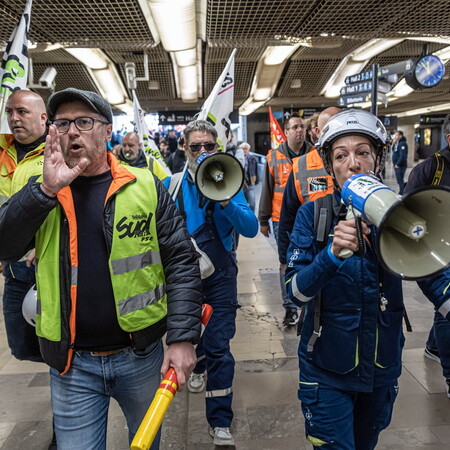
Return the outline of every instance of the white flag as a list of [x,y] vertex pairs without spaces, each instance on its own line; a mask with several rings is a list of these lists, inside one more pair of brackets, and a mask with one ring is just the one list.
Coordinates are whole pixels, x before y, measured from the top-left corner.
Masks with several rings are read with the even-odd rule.
[[233,110],[234,88],[234,57],[237,49],[234,49],[221,75],[217,81],[211,93],[203,105],[197,118],[206,120],[213,124],[218,133],[218,143],[219,151],[225,151],[226,147],[231,131],[231,123],[229,115]]
[[0,133],[6,133],[10,132],[4,112],[9,95],[15,90],[21,89],[25,89],[27,85],[28,65],[28,36],[31,12],[32,0],[28,0],[25,7],[24,12],[18,24],[12,33],[3,56],[0,71],[0,77],[1,81],[0,94],[1,103],[0,110]]
[[140,140],[142,141],[144,153],[157,160],[167,173],[170,177],[171,172],[160,152],[160,151],[154,140],[152,138],[147,125],[144,118],[144,114],[137,98],[136,94],[134,90],[132,90],[133,97],[134,117],[134,121],[135,131],[139,136]]

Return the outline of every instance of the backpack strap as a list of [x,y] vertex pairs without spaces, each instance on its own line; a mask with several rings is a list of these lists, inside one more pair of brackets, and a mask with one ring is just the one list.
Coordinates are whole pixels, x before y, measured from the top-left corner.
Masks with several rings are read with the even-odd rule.
[[168,189],[169,194],[173,197],[173,195],[176,189],[178,184],[180,183],[180,189],[179,189],[177,194],[177,198],[172,200],[178,200],[178,208],[184,220],[186,221],[186,215],[185,211],[184,204],[182,189],[182,177],[184,173],[185,172],[179,172],[177,173],[176,173],[171,176],[170,183]]
[[180,184],[182,180],[181,180],[183,173],[184,172],[179,172],[177,173],[176,173],[171,176],[170,183],[168,189],[169,194],[172,196],[175,191],[176,188],[179,182]]
[[438,153],[434,154],[436,161],[436,166],[434,174],[431,183],[432,186],[440,185],[441,183],[444,170],[444,163],[445,159],[442,154]]
[[320,251],[324,248],[328,240],[329,231],[331,227],[332,217],[333,199],[333,195],[328,195],[324,197],[321,197],[314,202],[314,227],[316,234],[316,238],[318,242]]
[[[340,207],[335,198],[334,194],[329,194],[314,201],[314,227],[319,248],[321,251],[326,246],[331,228],[333,216],[339,214]],[[314,300],[314,329],[307,345],[307,351],[312,352],[315,343],[317,339],[321,334],[321,292],[319,292]]]

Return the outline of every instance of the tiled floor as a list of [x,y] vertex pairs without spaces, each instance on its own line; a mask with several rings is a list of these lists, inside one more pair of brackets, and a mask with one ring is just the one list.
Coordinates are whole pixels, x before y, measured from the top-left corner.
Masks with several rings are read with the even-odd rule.
[[[296,392],[298,376],[296,354],[297,337],[294,330],[283,328],[281,324],[283,316],[279,293],[277,256],[270,241],[259,234],[255,239],[241,238],[239,246],[239,296],[242,307],[238,312],[237,332],[231,346],[237,363],[234,384],[234,404],[235,418],[232,429],[236,440],[236,448],[242,450],[297,450],[311,448],[303,436],[303,424]],[[403,355],[403,373],[400,380],[400,392],[395,407],[391,426],[381,434],[378,449],[418,449],[448,450],[450,446],[450,399],[446,397],[444,382],[439,364],[423,357],[423,348],[432,319],[432,307],[412,281],[404,284],[408,312],[414,331],[407,334],[406,346]],[[47,449],[51,434],[51,414],[49,401],[48,372],[45,365],[16,361],[11,357],[6,341],[2,315],[0,321],[0,448],[8,450],[23,449]],[[204,394],[191,394],[183,392],[177,395],[169,410],[163,429],[162,449],[214,449],[208,430],[204,414]],[[108,449],[127,449],[127,432],[120,409],[113,400],[111,405],[108,435]]]

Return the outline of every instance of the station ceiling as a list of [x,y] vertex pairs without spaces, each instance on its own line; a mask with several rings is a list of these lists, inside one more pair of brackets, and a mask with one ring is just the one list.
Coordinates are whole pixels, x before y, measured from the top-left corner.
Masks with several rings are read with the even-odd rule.
[[[237,48],[235,63],[235,106],[239,107],[250,95],[259,62],[268,46],[301,44],[285,64],[272,97],[259,111],[265,111],[270,104],[275,110],[284,107],[320,107],[336,105],[337,98],[326,98],[322,93],[325,85],[345,57],[372,39],[402,39],[398,44],[370,59],[363,70],[369,70],[374,62],[384,66],[419,56],[426,42],[430,53],[450,46],[450,11],[448,0],[196,0],[198,46],[197,53],[201,69],[198,98],[197,102],[187,104],[181,100],[172,56],[153,35],[142,9],[147,0],[33,0],[29,38],[36,46],[30,51],[36,80],[49,65],[57,69],[56,90],[71,87],[99,91],[90,71],[83,63],[64,49],[74,47],[100,49],[114,64],[126,89],[125,62],[135,62],[138,77],[144,77],[144,53],[148,55],[149,78],[158,89],[149,89],[149,81],[137,81],[137,92],[142,107],[148,112],[169,109],[198,109],[210,92],[234,48]],[[379,114],[394,114],[414,109],[450,102],[450,62],[444,80],[434,88],[417,91],[391,102],[387,108],[380,107]],[[0,4],[2,23],[0,31],[0,42],[6,42],[23,11],[25,0],[3,0]],[[177,16],[180,12],[176,7],[178,0],[174,0],[172,15],[156,25],[169,30],[175,29]],[[41,95],[48,96],[48,91],[42,90]],[[127,88],[127,94],[131,100],[131,93]]]

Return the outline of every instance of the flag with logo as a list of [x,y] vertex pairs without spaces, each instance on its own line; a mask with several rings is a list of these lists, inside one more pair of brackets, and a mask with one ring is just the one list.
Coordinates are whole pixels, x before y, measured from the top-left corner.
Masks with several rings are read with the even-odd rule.
[[285,135],[281,127],[278,122],[273,115],[271,107],[269,105],[269,116],[270,132],[271,144],[271,148],[274,149],[278,148],[280,145],[286,141]]
[[9,96],[14,90],[25,89],[27,85],[28,65],[28,35],[30,23],[32,0],[28,0],[25,7],[24,12],[18,24],[13,31],[8,42],[2,61],[0,71],[1,82],[0,93],[1,104],[0,109],[1,133],[10,133],[5,114],[4,115],[7,100]]
[[217,140],[219,151],[225,151],[227,143],[231,134],[231,122],[229,115],[233,110],[234,88],[234,60],[236,49],[234,49],[222,73],[218,79],[214,87],[209,96],[203,105],[197,119],[207,120],[216,128],[218,135]]
[[132,92],[133,96],[134,118],[134,122],[135,132],[138,134],[143,146],[143,150],[145,154],[153,158],[158,161],[170,177],[171,172],[164,159],[161,154],[159,149],[152,137],[145,121],[144,114],[137,97],[134,89]]

